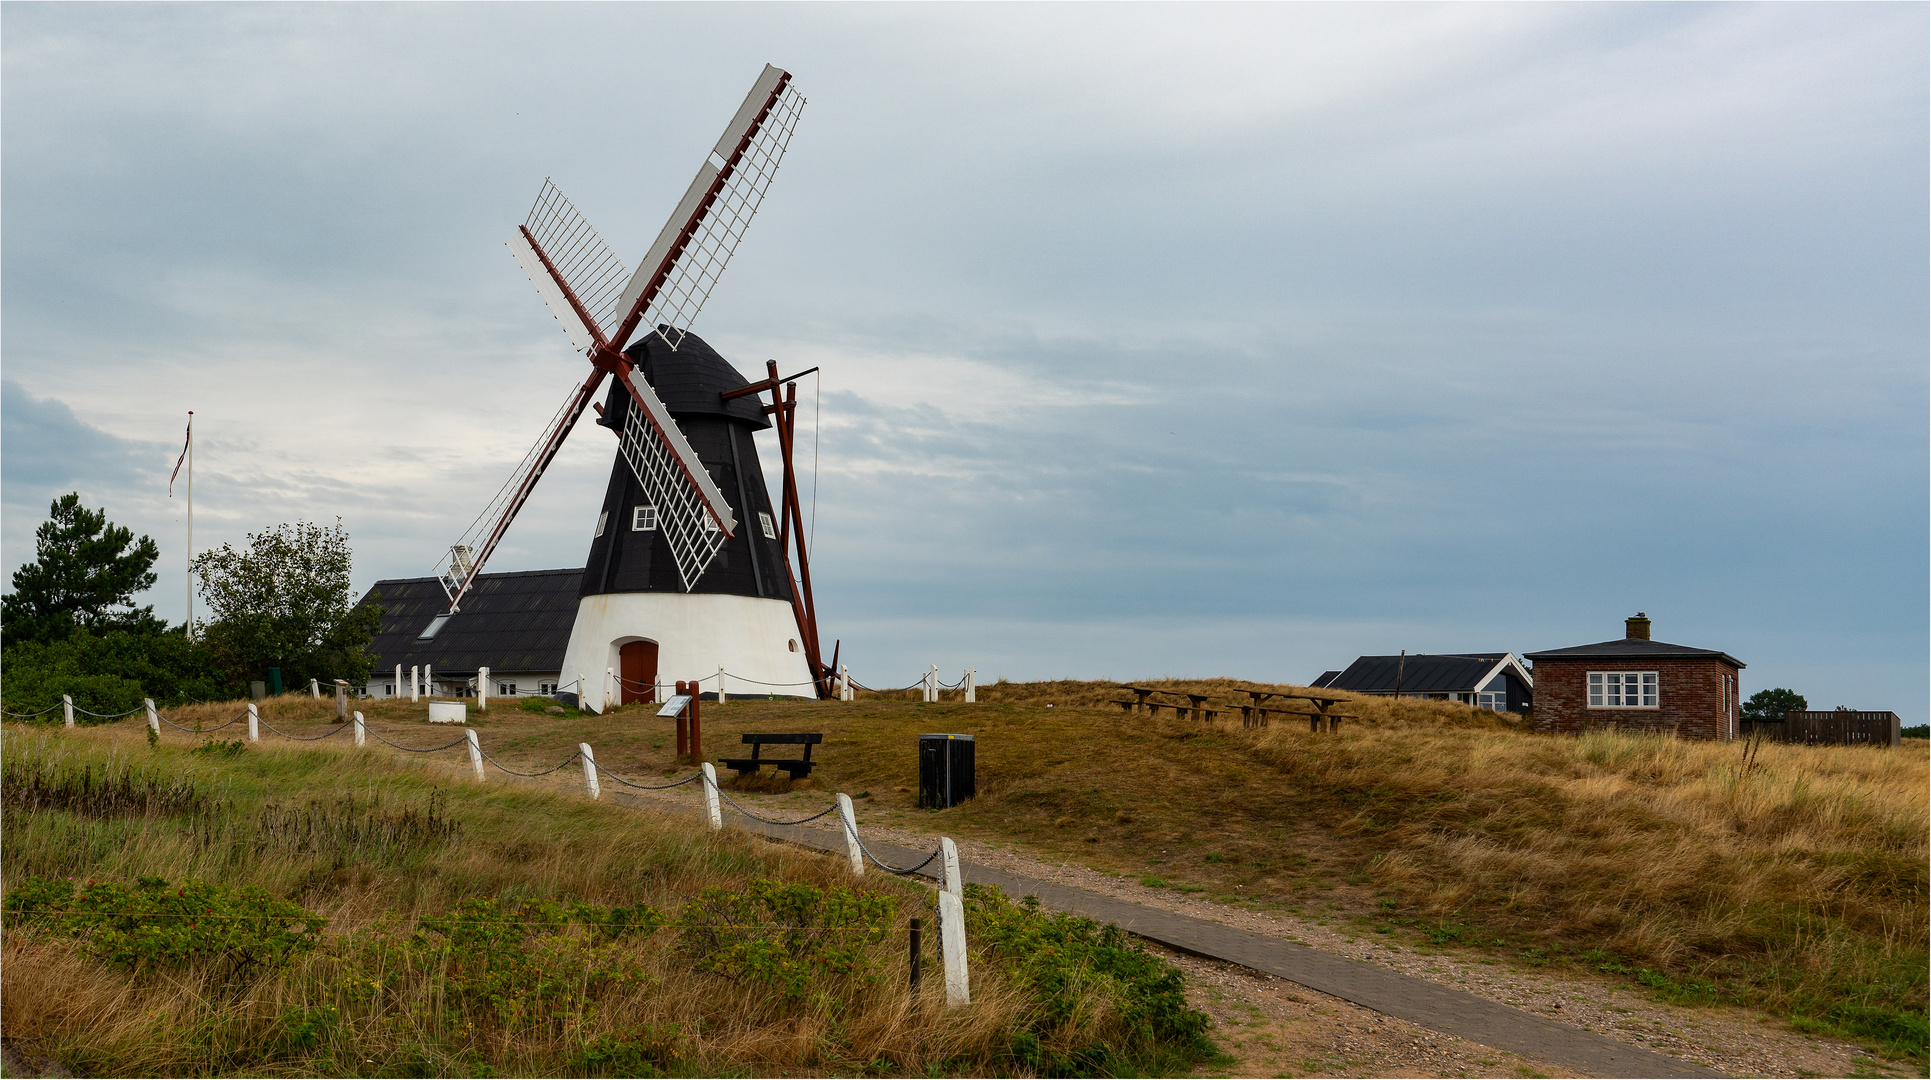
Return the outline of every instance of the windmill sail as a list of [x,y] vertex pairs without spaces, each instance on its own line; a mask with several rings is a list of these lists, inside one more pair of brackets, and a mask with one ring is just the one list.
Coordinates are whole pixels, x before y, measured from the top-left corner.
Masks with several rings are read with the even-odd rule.
[[767,65],[647,254],[630,279],[618,307],[629,315],[614,337],[623,344],[639,325],[655,329],[674,350],[703,306],[758,209],[784,155],[805,102],[783,70]]
[[767,64],[641,264],[631,273],[552,182],[546,181],[527,220],[507,244],[575,345],[597,366],[554,417],[545,433],[457,546],[468,552],[472,536],[480,540],[466,569],[452,565],[445,580],[453,613],[608,372],[623,381],[639,415],[625,427],[622,454],[641,483],[657,498],[686,592],[696,583],[737,527],[734,514],[652,389],[632,379],[622,351],[639,325],[651,327],[675,350],[708,297],[758,209],[788,145],[805,100],[790,83],[790,74]]
[[[634,405],[622,426],[620,438],[623,457],[651,504],[658,507],[660,526],[674,556],[684,590],[688,592],[707,569],[736,526],[730,508],[681,431],[651,387],[626,375],[621,377]],[[722,521],[711,509],[721,511]]]

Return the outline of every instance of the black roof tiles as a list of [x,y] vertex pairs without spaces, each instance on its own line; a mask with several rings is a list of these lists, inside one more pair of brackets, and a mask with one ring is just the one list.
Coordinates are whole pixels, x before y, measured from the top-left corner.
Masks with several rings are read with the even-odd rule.
[[381,628],[368,650],[376,655],[374,678],[401,666],[427,665],[448,674],[465,674],[485,666],[500,672],[559,672],[577,612],[581,568],[478,575],[460,610],[428,641],[419,635],[447,606],[447,598],[436,577],[380,580],[363,600],[378,603],[384,610]]

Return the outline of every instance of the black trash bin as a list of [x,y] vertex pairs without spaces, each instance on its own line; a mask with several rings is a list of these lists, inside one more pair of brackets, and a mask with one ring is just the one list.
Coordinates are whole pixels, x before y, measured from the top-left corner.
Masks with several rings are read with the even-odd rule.
[[920,777],[918,807],[940,809],[951,807],[973,796],[976,792],[974,736],[958,734],[921,734],[919,738],[919,755]]

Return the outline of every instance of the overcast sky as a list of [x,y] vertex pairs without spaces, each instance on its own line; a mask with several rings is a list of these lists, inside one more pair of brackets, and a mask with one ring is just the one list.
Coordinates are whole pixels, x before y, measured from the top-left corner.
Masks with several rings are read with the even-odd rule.
[[[5,571],[25,562],[50,499],[70,489],[161,545],[156,611],[184,615],[185,500],[165,490],[189,408],[197,413],[195,548],[295,519],[343,523],[354,540],[356,584],[427,573],[507,475],[584,367],[502,243],[551,176],[624,259],[639,259],[764,62],[788,68],[810,103],[766,205],[694,329],[745,371],[824,367],[804,388],[804,466],[817,455],[814,568],[823,629],[865,683],[906,684],[929,662],[991,678],[1206,676],[1305,681],[1362,653],[1532,651],[1621,637],[1624,617],[1646,610],[1660,640],[1727,651],[1745,661],[1744,692],[1789,685],[1812,702],[1927,716],[1928,409],[1927,10],[1926,5],[541,5],[7,5],[0,7],[0,337]],[[582,425],[489,566],[505,571],[582,565],[615,446],[605,429]]]

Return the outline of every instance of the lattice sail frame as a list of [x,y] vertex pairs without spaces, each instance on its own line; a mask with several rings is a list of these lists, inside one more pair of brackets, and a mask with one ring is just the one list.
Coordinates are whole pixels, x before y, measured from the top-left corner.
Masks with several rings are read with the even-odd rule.
[[[656,333],[674,350],[679,347],[754,217],[778,169],[806,101],[793,84],[787,83],[722,187],[707,214],[692,233],[675,270],[646,307],[639,325]],[[646,275],[652,272],[735,149],[735,134],[743,125],[736,119],[693,181],[681,204],[625,291],[625,311],[647,287]],[[756,86],[747,102],[765,97]],[[767,77],[778,70],[768,67]]]
[[712,516],[652,420],[643,415],[644,410],[633,408],[624,424],[620,442],[621,452],[647,498],[658,507],[658,523],[674,556],[684,591],[688,593],[710,565],[728,537]]
[[[524,225],[594,321],[597,329],[607,336],[629,309],[622,302],[630,271],[548,177]],[[512,249],[547,301],[555,285],[541,265],[525,262],[524,250]],[[558,315],[580,349],[588,349],[592,343],[586,335],[581,342],[573,331],[574,311]],[[560,305],[552,302],[553,311]]]

